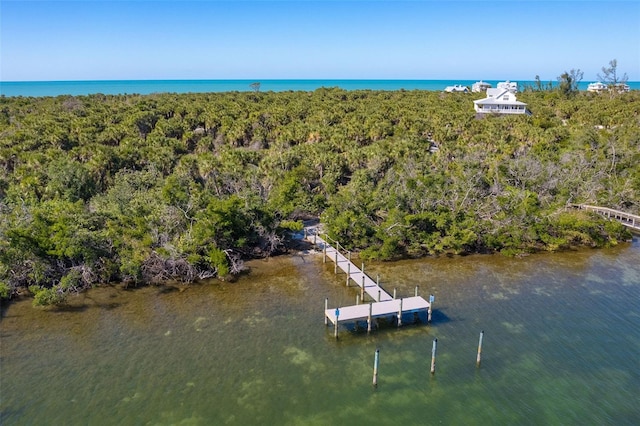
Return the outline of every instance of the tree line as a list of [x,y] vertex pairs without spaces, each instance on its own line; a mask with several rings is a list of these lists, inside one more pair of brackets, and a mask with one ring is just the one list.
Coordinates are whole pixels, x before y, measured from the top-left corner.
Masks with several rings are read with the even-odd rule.
[[243,259],[284,253],[291,247],[290,233],[301,230],[303,218],[320,218],[331,235],[366,258],[392,259],[449,253],[494,252],[515,255],[542,250],[560,250],[575,246],[607,246],[630,237],[622,226],[585,212],[566,208],[571,203],[599,204],[636,213],[640,211],[640,95],[637,91],[608,97],[587,93],[567,95],[561,91],[527,91],[519,95],[534,115],[475,118],[472,101],[482,95],[448,94],[425,91],[347,91],[336,88],[323,88],[310,92],[244,92],[185,94],[111,95],[0,98],[0,295],[5,298],[22,291],[31,291],[35,304],[63,303],[66,295],[100,283],[152,284],[175,280],[186,283],[213,277],[223,278],[243,270]]

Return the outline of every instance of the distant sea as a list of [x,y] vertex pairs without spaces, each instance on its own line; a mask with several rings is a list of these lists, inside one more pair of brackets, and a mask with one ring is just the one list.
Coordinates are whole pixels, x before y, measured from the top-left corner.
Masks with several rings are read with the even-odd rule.
[[[110,80],[88,81],[40,81],[18,82],[0,82],[0,95],[5,96],[43,97],[48,96],[104,94],[114,95],[121,94],[186,93],[227,92],[245,92],[254,90],[251,83],[260,83],[260,91],[265,92],[302,91],[312,91],[323,87],[330,88],[337,87],[347,90],[415,90],[442,91],[448,86],[459,84],[470,87],[476,80],[350,80],[345,80]],[[627,82],[632,90],[640,90],[640,82]],[[532,86],[534,81],[517,81],[520,87]],[[580,90],[585,90],[590,82],[580,82]],[[484,80],[495,87],[499,80]]]

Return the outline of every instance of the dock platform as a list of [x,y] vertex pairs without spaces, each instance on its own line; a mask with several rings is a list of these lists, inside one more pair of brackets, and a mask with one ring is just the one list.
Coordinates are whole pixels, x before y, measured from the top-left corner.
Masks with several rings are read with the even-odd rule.
[[413,313],[428,310],[430,305],[426,300],[419,296],[400,299],[393,299],[381,302],[361,304],[332,309],[326,309],[325,314],[328,320],[335,325],[336,321],[341,322],[347,322],[361,320],[369,320],[380,317],[387,317],[393,315],[401,315],[405,313]]

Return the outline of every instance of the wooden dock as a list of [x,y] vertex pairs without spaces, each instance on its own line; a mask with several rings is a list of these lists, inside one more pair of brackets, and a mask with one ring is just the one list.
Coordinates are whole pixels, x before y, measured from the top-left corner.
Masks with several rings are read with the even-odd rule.
[[[360,269],[352,262],[350,252],[346,251],[341,252],[339,242],[332,240],[326,235],[321,235],[315,227],[305,228],[304,239],[323,252],[323,263],[329,258],[334,264],[334,272],[342,271],[347,275],[346,280],[347,287],[352,281],[360,288],[362,304],[329,309],[327,300],[325,300],[325,325],[330,321],[334,324],[336,338],[338,330],[338,324],[342,322],[356,322],[360,320],[367,320],[368,326],[368,331],[371,331],[372,322],[375,318],[396,316],[399,325],[401,325],[403,313],[417,313],[422,311],[428,313],[428,322],[431,318],[431,302],[433,302],[433,295],[428,301],[418,295],[416,290],[414,297],[402,298],[395,298],[395,290],[393,296],[387,292],[380,286],[378,277],[374,280],[364,272],[364,263]],[[369,296],[371,302],[365,303],[365,294]]]
[[616,220],[625,226],[633,230],[640,232],[640,216],[635,215],[628,213],[604,207],[595,206],[579,204],[575,204],[574,207],[582,210],[591,211],[604,216],[610,219]]

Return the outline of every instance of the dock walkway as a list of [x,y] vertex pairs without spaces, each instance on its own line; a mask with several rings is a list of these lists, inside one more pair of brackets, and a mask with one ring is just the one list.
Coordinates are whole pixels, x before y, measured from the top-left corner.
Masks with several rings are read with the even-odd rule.
[[574,207],[580,209],[594,212],[606,217],[610,219],[616,220],[625,226],[635,231],[640,232],[640,216],[635,215],[628,213],[604,207],[580,204],[575,204]]
[[396,316],[400,326],[402,322],[402,314],[407,313],[416,313],[423,311],[428,313],[428,320],[430,322],[432,295],[428,301],[417,295],[417,289],[414,297],[396,299],[394,295],[387,293],[379,284],[379,278],[375,281],[364,272],[364,263],[360,269],[350,259],[350,252],[345,251],[346,255],[340,252],[340,243],[332,240],[335,246],[329,242],[330,238],[326,235],[321,235],[316,227],[305,227],[304,239],[323,251],[323,262],[330,258],[334,263],[334,269],[336,273],[340,270],[347,274],[347,286],[352,280],[360,289],[362,302],[366,293],[373,301],[369,303],[358,304],[351,306],[329,309],[325,300],[325,325],[330,321],[334,324],[336,338],[338,330],[338,323],[343,322],[350,322],[367,319],[369,332],[371,328],[372,320],[381,317]]

